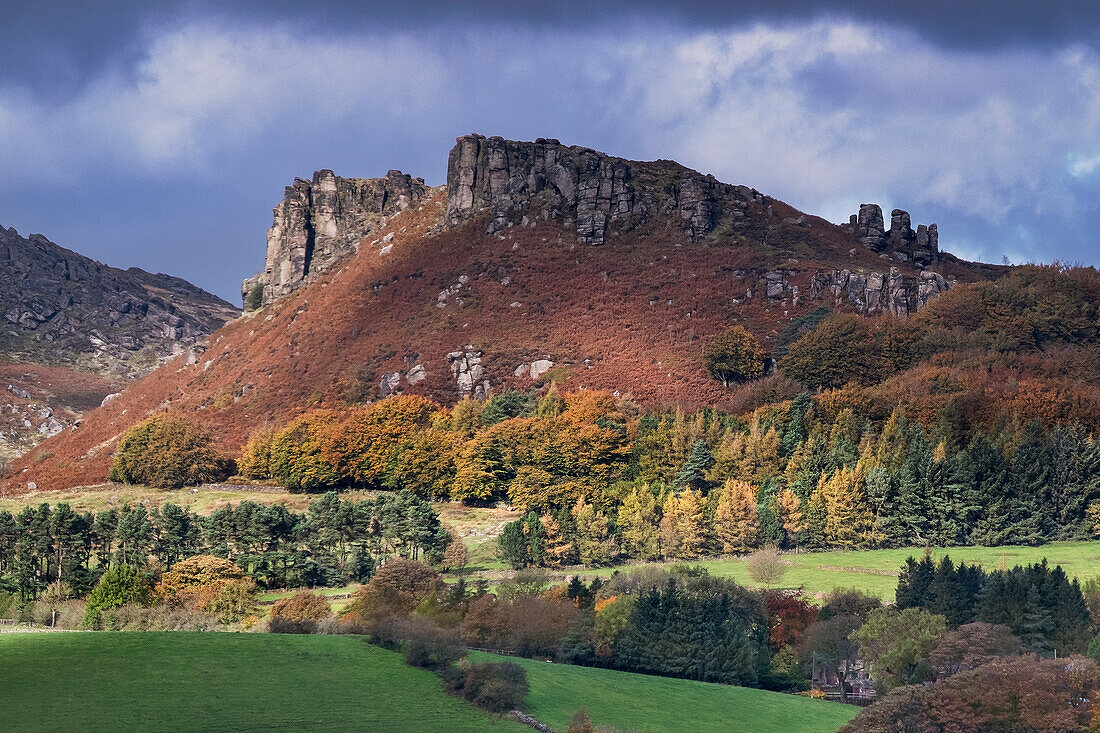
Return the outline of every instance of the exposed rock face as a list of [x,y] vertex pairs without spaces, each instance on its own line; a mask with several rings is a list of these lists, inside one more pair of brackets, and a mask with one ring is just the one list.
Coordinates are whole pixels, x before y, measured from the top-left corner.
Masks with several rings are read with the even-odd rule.
[[337,177],[330,169],[314,172],[311,182],[300,178],[286,188],[284,199],[273,211],[273,223],[267,234],[267,253],[264,271],[244,281],[241,294],[247,303],[253,290],[262,291],[261,304],[270,303],[307,284],[357,250],[360,241],[371,232],[384,225],[387,218],[414,205],[427,195],[428,190],[423,180],[391,169],[384,178],[358,179]]
[[483,378],[483,368],[480,363],[484,354],[481,350],[476,350],[472,345],[467,345],[464,350],[449,353],[447,357],[453,377],[460,393],[464,396],[472,395],[479,399],[487,398],[489,391],[489,381]]
[[16,230],[0,227],[0,354],[24,361],[68,364],[125,378],[140,376],[187,347],[195,344],[239,313],[233,306],[179,278],[161,274],[154,275],[134,267],[125,271],[107,266],[60,247],[37,233],[23,239]]
[[861,243],[874,251],[879,252],[883,250],[886,241],[881,208],[876,204],[861,204],[856,221],[857,228],[856,233]]
[[888,313],[903,317],[914,313],[937,296],[951,287],[951,283],[938,273],[926,270],[921,272],[918,279],[906,278],[895,266],[887,274],[880,272],[854,273],[846,269],[828,272],[816,271],[811,280],[811,299],[818,300],[831,293],[834,302],[839,302],[845,295],[858,311],[870,315]]
[[527,376],[534,380],[538,380],[554,366],[554,362],[547,358],[541,358],[528,363],[521,364],[514,371],[514,376],[519,377]]
[[939,256],[938,231],[936,224],[918,225],[916,232],[912,228],[910,214],[904,210],[896,209],[892,210],[890,228],[887,233],[884,229],[881,208],[876,204],[861,204],[858,214],[852,216],[850,223],[854,228],[855,234],[864,245],[876,252],[888,253],[902,261],[912,261],[920,267],[926,267],[935,261]]
[[724,219],[734,226],[744,217],[744,209],[752,202],[764,204],[764,196],[749,188],[726,184],[670,161],[640,163],[609,156],[587,148],[563,146],[558,140],[538,138],[535,142],[521,142],[470,134],[458,139],[449,156],[447,180],[448,198],[446,224],[456,226],[488,207],[490,213],[489,234],[539,218],[561,220],[574,227],[579,241],[591,245],[603,245],[609,236],[641,226],[657,214],[671,215],[694,242],[712,231]]

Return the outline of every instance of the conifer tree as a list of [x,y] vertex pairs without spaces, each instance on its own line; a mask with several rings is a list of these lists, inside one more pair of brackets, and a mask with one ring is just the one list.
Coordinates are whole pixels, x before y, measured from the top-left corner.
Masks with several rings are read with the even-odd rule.
[[715,459],[705,441],[701,440],[696,440],[687,459],[678,472],[676,478],[676,486],[702,491],[709,487],[706,477],[707,472],[714,463]]
[[625,498],[619,510],[618,523],[621,532],[624,552],[627,556],[647,560],[655,559],[659,554],[660,547],[656,499],[648,485],[635,485]]
[[728,479],[721,490],[714,517],[714,535],[721,551],[726,554],[749,552],[757,547],[757,523],[758,515],[755,489],[747,482],[735,479]]

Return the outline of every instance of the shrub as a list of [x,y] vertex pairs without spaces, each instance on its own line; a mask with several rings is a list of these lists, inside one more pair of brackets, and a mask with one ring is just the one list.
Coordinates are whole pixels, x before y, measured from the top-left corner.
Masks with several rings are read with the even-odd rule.
[[245,310],[250,312],[258,310],[263,306],[263,299],[264,285],[260,282],[256,282],[242,300]]
[[377,571],[366,586],[357,592],[354,598],[347,608],[345,612],[365,616],[383,609],[390,613],[402,615],[409,613],[436,588],[440,580],[439,574],[427,565],[405,558],[395,557],[388,560]]
[[503,713],[520,707],[529,691],[529,687],[524,669],[515,663],[507,662],[498,663],[484,662],[467,664],[461,671],[465,674],[449,675],[450,689],[475,705],[491,712]]
[[787,569],[787,565],[778,549],[774,547],[766,547],[749,555],[746,561],[747,570],[751,578],[756,582],[768,588],[780,581]]
[[110,472],[111,480],[125,483],[142,484],[157,488],[177,488],[225,479],[229,462],[215,449],[212,435],[208,429],[189,418],[175,413],[164,413],[150,418],[122,434]]
[[304,591],[287,598],[277,600],[272,607],[269,625],[269,630],[274,633],[312,633],[316,631],[318,624],[331,614],[331,606],[325,598],[308,591]]
[[100,628],[105,625],[112,626],[111,617],[104,618],[104,613],[129,605],[146,606],[149,602],[152,595],[149,581],[138,569],[128,565],[120,564],[107,570],[101,577],[95,588],[87,597],[84,624],[90,628]]
[[464,656],[466,651],[458,636],[457,630],[451,629],[443,629],[426,619],[414,618],[407,621],[404,629],[406,662],[412,666],[432,670],[440,670],[452,665]]
[[182,594],[192,593],[205,586],[225,583],[242,578],[244,574],[241,568],[230,560],[209,555],[196,555],[174,564],[162,577],[156,588],[157,597],[170,601]]

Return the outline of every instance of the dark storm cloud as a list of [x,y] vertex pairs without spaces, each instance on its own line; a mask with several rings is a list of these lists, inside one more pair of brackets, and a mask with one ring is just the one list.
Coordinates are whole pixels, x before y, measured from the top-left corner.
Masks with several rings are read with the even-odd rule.
[[260,2],[220,2],[10,3],[0,20],[0,224],[36,232],[111,264],[173,272],[235,300],[237,283],[262,265],[264,231],[284,185],[323,166],[347,176],[374,176],[396,167],[441,184],[447,151],[456,135],[474,131],[523,139],[547,136],[633,158],[672,158],[732,182],[747,184],[838,222],[865,200],[912,210],[915,222],[938,221],[943,246],[964,255],[989,260],[1100,260],[1090,235],[1100,195],[1100,60],[1095,50],[1100,11],[1085,3],[833,3],[661,3],[638,0],[628,3]]

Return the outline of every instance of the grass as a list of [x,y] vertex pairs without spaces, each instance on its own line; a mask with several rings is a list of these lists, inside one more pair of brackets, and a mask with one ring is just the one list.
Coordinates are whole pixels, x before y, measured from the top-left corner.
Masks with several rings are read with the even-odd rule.
[[858,707],[742,687],[637,674],[612,670],[574,666],[516,658],[507,658],[474,652],[472,658],[514,661],[525,668],[530,686],[526,709],[533,717],[557,730],[564,730],[577,709],[584,705],[596,726],[608,725],[638,733],[662,733],[676,731],[691,731],[695,733],[834,733],[858,713]]
[[[808,594],[825,594],[839,587],[855,588],[887,600],[893,600],[900,568],[910,556],[920,558],[925,550],[921,548],[895,549],[788,554],[784,556],[790,564],[778,587],[791,589],[802,586]],[[1100,573],[1100,542],[1057,542],[1035,547],[1023,546],[981,547],[973,546],[930,549],[934,560],[948,554],[955,563],[978,564],[989,570],[1041,562],[1045,557],[1051,566],[1061,565],[1068,575],[1082,580]],[[706,559],[693,564],[704,566],[714,575],[731,578],[744,585],[755,586],[743,558]],[[616,568],[585,571],[583,575],[609,575],[617,569],[628,572],[644,566],[640,564],[630,564]]]
[[88,633],[0,634],[0,730],[11,732],[75,730],[92,731],[238,731],[242,730],[452,732],[497,730],[514,733],[531,730],[511,721],[492,719],[489,715],[444,692],[442,681],[430,672],[408,667],[399,654],[370,646],[362,638],[343,636],[204,633]]

